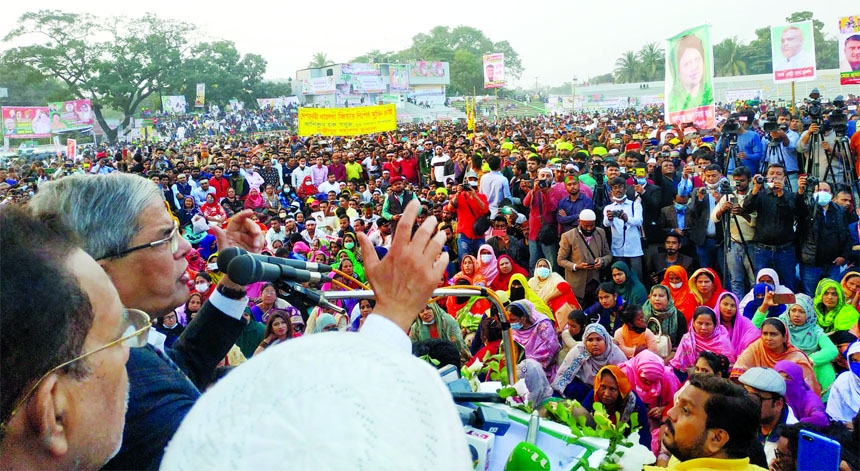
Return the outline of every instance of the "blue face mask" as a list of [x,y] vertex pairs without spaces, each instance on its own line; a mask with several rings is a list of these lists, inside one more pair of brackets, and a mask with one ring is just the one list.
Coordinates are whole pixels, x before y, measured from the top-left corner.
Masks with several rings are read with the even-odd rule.
[[850,362],[849,365],[851,371],[859,378],[860,378],[860,362]]
[[636,178],[635,180],[639,185],[643,185],[644,186],[647,182],[647,178]]
[[685,210],[687,206],[684,204],[678,203],[674,203],[674,208],[675,206],[676,211],[685,211]]
[[516,323],[511,323],[511,329],[517,331],[521,330],[522,326],[519,322],[514,322]]
[[813,193],[813,197],[815,201],[816,201],[818,205],[823,207],[829,204],[832,200],[832,196],[830,193],[822,191],[818,191]]

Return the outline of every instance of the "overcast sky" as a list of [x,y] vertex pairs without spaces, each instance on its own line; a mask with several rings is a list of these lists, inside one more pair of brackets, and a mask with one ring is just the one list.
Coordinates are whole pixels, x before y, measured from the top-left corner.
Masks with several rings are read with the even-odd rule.
[[588,2],[535,0],[527,2],[475,2],[444,0],[421,2],[380,0],[302,2],[280,1],[194,2],[151,0],[141,2],[90,0],[38,0],[30,2],[7,2],[0,17],[0,31],[10,31],[21,14],[40,9],[55,9],[104,15],[139,16],[148,11],[161,16],[194,23],[209,36],[235,41],[240,53],[260,53],[268,62],[267,79],[294,77],[296,70],[305,68],[315,52],[325,52],[333,62],[344,62],[372,50],[400,50],[409,46],[413,36],[439,25],[451,26],[466,25],[480,29],[493,41],[508,40],[520,57],[525,71],[517,84],[530,87],[538,80],[541,85],[559,85],[575,75],[581,80],[613,70],[615,61],[625,51],[639,49],[642,44],[657,41],[663,44],[666,38],[690,27],[709,22],[714,43],[733,35],[746,42],[754,38],[754,29],[782,22],[792,12],[813,9],[815,18],[825,22],[825,33],[834,34],[838,17],[860,13],[860,7],[841,6],[837,1],[737,1],[701,2],[708,10],[687,2],[646,2],[626,0]]

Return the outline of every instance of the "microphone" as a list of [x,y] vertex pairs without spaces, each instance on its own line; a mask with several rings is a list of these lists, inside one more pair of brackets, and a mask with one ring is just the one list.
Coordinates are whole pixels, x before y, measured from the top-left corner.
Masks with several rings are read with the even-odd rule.
[[225,272],[231,260],[236,257],[247,255],[261,262],[266,263],[279,265],[301,270],[328,273],[332,271],[332,267],[328,265],[311,262],[274,257],[250,253],[238,247],[231,247],[219,253],[218,265],[221,272]]
[[[345,309],[330,302],[324,297],[323,293],[315,290],[307,289],[294,281],[287,281],[286,284],[291,294],[305,298],[314,305],[326,308],[342,314],[346,313]],[[319,277],[324,280],[329,281],[331,279],[318,273],[306,272]]]
[[271,282],[281,280],[289,280],[301,282],[313,282],[317,283],[321,281],[326,282],[332,279],[319,273],[289,267],[281,265],[262,262],[246,254],[233,257],[230,261],[226,273],[230,279],[241,285],[247,285],[261,281],[267,281]]
[[505,471],[512,470],[551,470],[550,461],[545,453],[536,446],[537,437],[540,419],[537,411],[534,411],[530,417],[525,441],[518,443],[512,451],[505,466]]

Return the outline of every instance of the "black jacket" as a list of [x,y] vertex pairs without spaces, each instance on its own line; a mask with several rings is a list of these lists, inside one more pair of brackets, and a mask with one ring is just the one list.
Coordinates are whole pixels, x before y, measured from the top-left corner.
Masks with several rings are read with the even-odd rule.
[[801,263],[820,267],[828,265],[837,257],[842,257],[849,261],[851,257],[851,251],[852,243],[848,228],[849,223],[847,214],[840,206],[830,202],[828,210],[824,211],[821,207],[809,208],[806,204],[798,203],[798,231],[800,243],[798,251],[798,257]]

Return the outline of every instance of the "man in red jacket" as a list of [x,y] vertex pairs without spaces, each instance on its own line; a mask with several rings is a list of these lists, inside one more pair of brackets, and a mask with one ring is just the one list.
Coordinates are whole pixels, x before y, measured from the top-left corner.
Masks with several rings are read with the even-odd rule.
[[457,212],[457,245],[461,263],[466,254],[476,256],[481,245],[485,243],[484,234],[474,234],[473,226],[477,218],[489,212],[489,204],[486,195],[477,192],[478,182],[478,175],[473,171],[468,171],[465,176],[465,183],[457,193],[452,196],[447,208],[449,212]]
[[209,183],[216,191],[215,196],[216,202],[220,202],[221,199],[227,196],[227,191],[230,187],[229,180],[223,177],[223,168],[215,168],[213,177],[209,179]]

